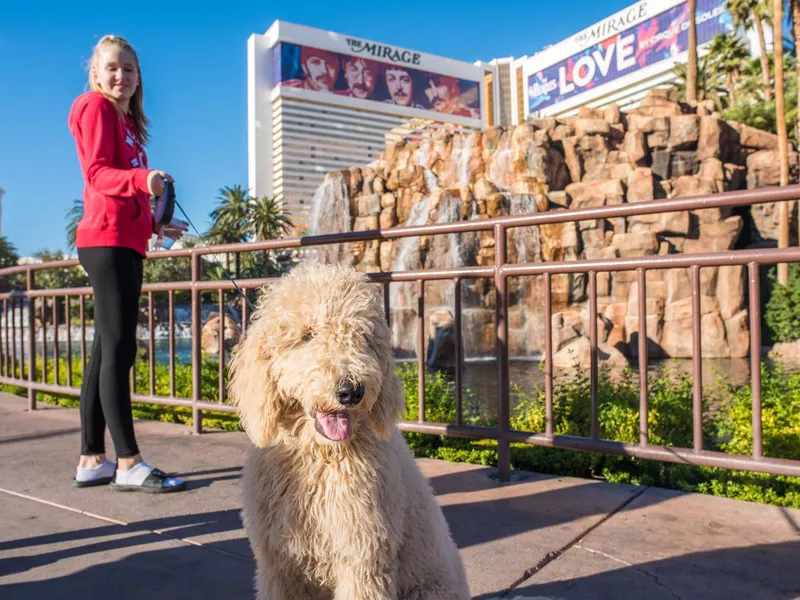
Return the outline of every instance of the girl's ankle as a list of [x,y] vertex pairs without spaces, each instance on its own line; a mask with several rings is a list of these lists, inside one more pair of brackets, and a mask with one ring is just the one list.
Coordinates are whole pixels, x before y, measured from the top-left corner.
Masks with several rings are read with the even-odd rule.
[[79,461],[79,468],[95,468],[101,465],[105,462],[106,458],[104,454],[98,455],[81,455]]
[[117,460],[118,470],[124,471],[132,468],[144,461],[140,454],[135,456],[126,458],[118,458]]

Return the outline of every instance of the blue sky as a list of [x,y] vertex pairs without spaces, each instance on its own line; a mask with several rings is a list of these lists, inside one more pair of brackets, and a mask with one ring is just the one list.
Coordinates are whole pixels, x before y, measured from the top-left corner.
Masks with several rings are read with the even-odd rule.
[[0,188],[4,188],[2,231],[24,256],[41,249],[66,249],[65,212],[83,191],[74,142],[66,126],[70,104],[86,87],[85,63],[95,42],[107,32],[127,37],[139,52],[146,92],[145,108],[151,121],[150,166],[172,173],[179,199],[197,226],[204,229],[220,187],[247,183],[246,80],[246,41],[251,33],[263,33],[276,18],[466,61],[530,54],[560,40],[632,3],[624,0],[501,1],[495,2],[464,0],[456,4],[414,0],[399,2],[225,2],[23,2],[6,0],[0,10]]

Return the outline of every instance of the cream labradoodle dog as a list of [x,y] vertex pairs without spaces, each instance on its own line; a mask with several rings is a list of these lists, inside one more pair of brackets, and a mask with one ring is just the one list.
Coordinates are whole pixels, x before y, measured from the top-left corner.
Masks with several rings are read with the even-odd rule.
[[469,592],[463,565],[440,508],[395,424],[404,407],[404,392],[394,372],[389,332],[374,284],[355,270],[337,266],[303,265],[264,291],[245,337],[235,349],[231,364],[230,397],[238,408],[241,422],[253,444],[246,453],[243,475],[243,520],[257,563],[256,587],[259,600],[468,600]]

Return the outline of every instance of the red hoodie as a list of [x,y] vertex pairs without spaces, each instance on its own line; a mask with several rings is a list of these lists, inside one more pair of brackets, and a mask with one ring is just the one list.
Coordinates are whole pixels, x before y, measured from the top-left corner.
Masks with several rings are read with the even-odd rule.
[[79,96],[72,105],[68,122],[70,131],[76,140],[78,156],[84,179],[84,214],[77,227],[76,248],[99,247],[127,247],[145,256],[148,242],[156,227],[151,208],[147,180],[149,171],[145,152],[139,141],[134,123],[130,117],[123,118],[113,103],[98,92],[88,92]]

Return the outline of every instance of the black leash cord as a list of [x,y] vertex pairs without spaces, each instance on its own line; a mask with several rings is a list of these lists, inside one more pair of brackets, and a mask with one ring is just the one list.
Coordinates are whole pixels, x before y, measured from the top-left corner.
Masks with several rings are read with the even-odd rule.
[[[252,312],[256,312],[256,307],[249,299],[244,291],[239,287],[234,279],[221,263],[217,261],[213,254],[209,254],[214,262],[221,268],[227,279],[231,282],[247,303]],[[210,246],[208,245],[190,219],[186,212],[178,202],[174,199],[175,206],[177,206],[197,236],[206,248],[210,250]]]

